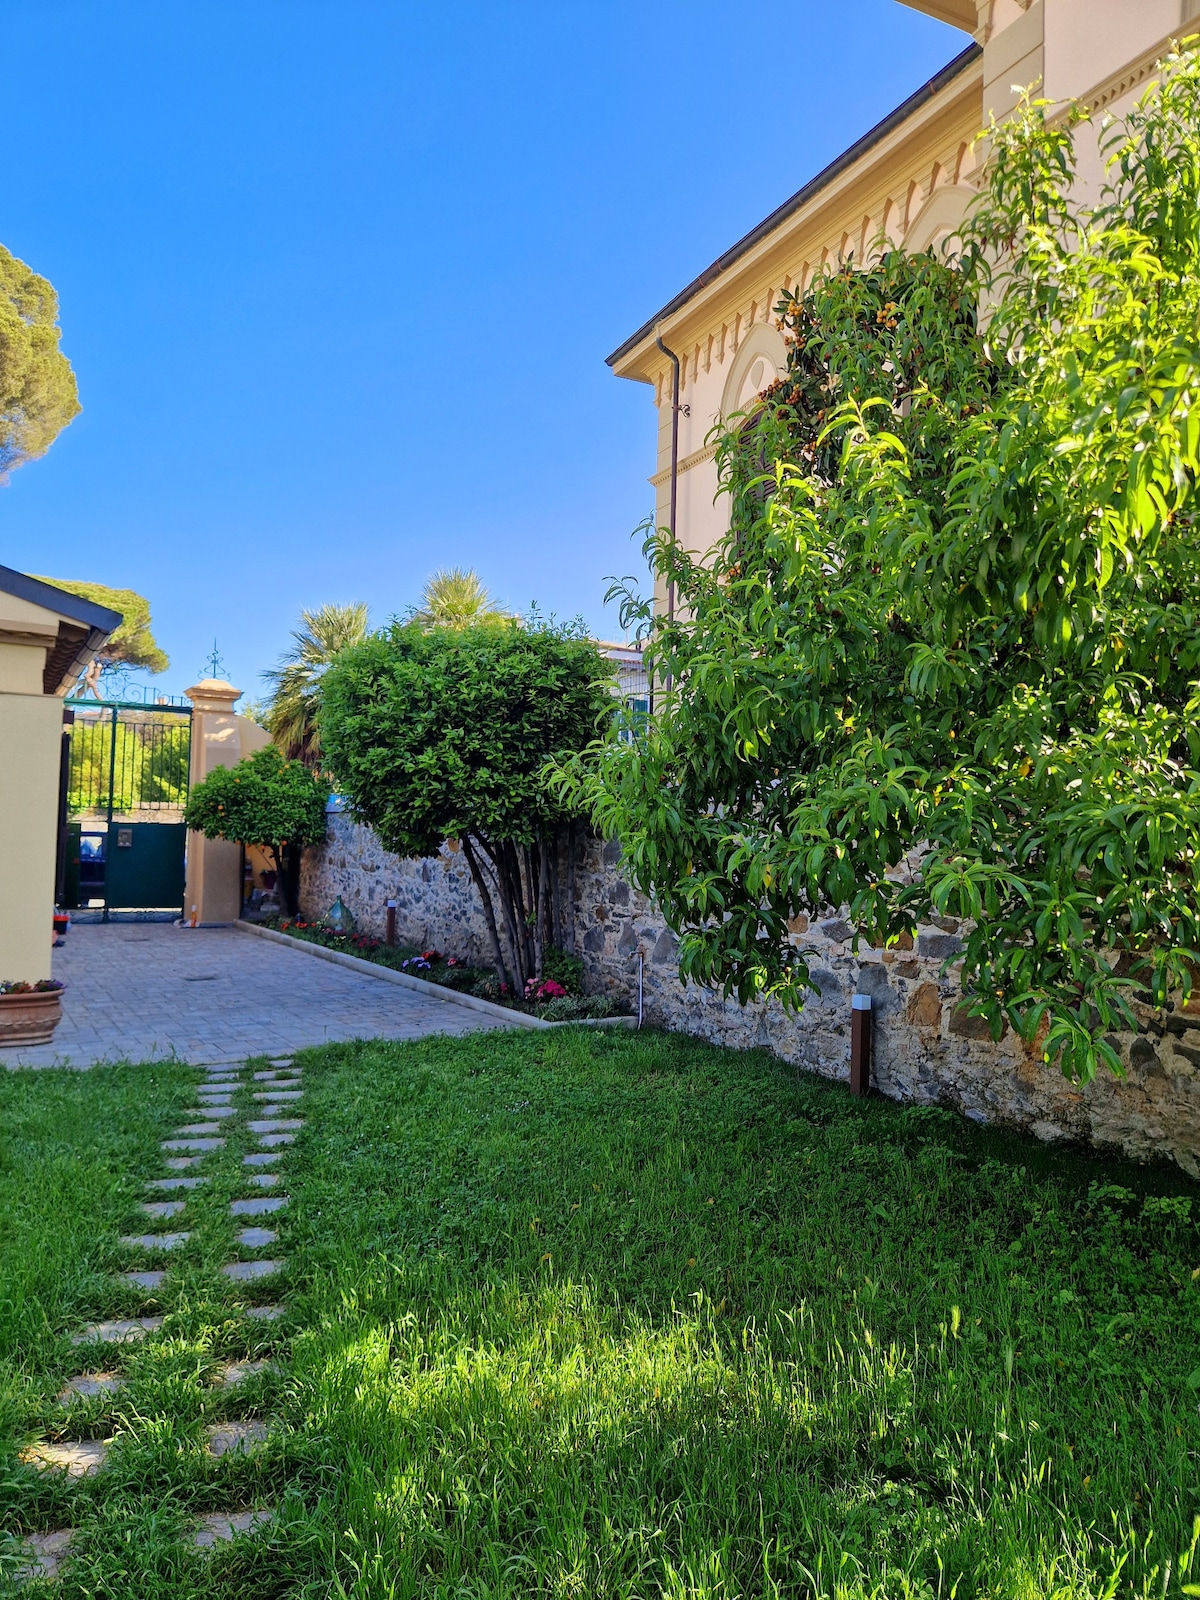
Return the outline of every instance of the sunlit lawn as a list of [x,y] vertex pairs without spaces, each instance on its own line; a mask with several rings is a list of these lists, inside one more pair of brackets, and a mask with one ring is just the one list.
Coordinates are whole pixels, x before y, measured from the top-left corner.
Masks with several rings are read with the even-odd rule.
[[[573,1031],[325,1048],[305,1055],[307,1126],[286,1165],[290,1319],[270,1332],[284,1369],[246,1402],[279,1423],[263,1458],[214,1468],[174,1441],[173,1393],[193,1433],[207,1403],[187,1387],[202,1361],[237,1338],[202,1255],[161,1336],[126,1359],[141,1387],[115,1418],[125,1435],[118,1477],[50,1491],[21,1466],[0,1467],[0,1526],[81,1528],[84,1554],[57,1589],[66,1596],[722,1596],[1067,1596],[1180,1594],[1200,1503],[1200,1241],[1186,1178],[1063,1153],[968,1126],[950,1114],[865,1103],[764,1056],[716,1050],[678,1037]],[[72,1355],[60,1332],[112,1305],[104,1276],[157,1139],[195,1073],[159,1070],[134,1103],[130,1074],[0,1076],[0,1127],[19,1112],[26,1133],[0,1171],[0,1284],[25,1283],[21,1307],[0,1313],[0,1370],[10,1434],[41,1428]],[[62,1182],[46,1190],[55,1236],[79,1234],[81,1259],[60,1246],[50,1282],[24,1261],[28,1241],[47,1237],[37,1199],[11,1218],[12,1199],[36,1185],[40,1147],[57,1137],[82,1178],[87,1214],[74,1215]],[[282,1508],[273,1529],[206,1562],[180,1542],[190,1512],[266,1501]],[[49,1327],[38,1333],[28,1287],[47,1298]],[[62,1107],[83,1099],[88,1111],[64,1138]],[[93,1132],[119,1109],[121,1138]],[[94,1431],[114,1428],[100,1403]]]

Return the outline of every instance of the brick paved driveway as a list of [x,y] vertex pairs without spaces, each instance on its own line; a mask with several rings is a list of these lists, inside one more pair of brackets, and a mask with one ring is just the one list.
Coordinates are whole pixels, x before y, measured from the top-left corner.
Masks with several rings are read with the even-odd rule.
[[462,1034],[498,1025],[485,1015],[425,996],[229,928],[183,930],[169,924],[115,923],[72,926],[63,949],[54,951],[54,974],[66,984],[63,1019],[51,1045],[0,1051],[0,1062],[7,1066],[87,1066],[110,1060],[140,1061],[173,1056],[194,1063],[242,1060],[254,1053],[285,1053],[306,1046],[361,1037],[410,1039],[433,1033]]

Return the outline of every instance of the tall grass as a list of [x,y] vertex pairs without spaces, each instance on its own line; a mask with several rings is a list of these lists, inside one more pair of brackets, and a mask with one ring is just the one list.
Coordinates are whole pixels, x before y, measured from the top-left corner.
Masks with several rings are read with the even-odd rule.
[[[247,1329],[218,1270],[233,1236],[226,1202],[239,1188],[240,1135],[205,1167],[211,1180],[188,1201],[192,1238],[163,1293],[163,1333],[113,1356],[127,1380],[120,1395],[87,1403],[73,1429],[117,1438],[107,1473],[72,1487],[48,1484],[14,1458],[22,1438],[55,1427],[54,1393],[77,1359],[64,1334],[77,1320],[130,1308],[109,1277],[164,1127],[197,1075],[181,1068],[0,1078],[8,1146],[0,1172],[0,1360],[8,1362],[0,1530],[76,1526],[76,1558],[56,1590],[65,1600],[494,1599],[532,1596],[648,1600],[1132,1597],[1176,1597],[1200,1581],[1194,1527],[1200,1504],[1200,1250],[1192,1183],[1177,1173],[1049,1149],[935,1112],[855,1100],[764,1055],[730,1053],[671,1036],[577,1032],[332,1046],[304,1055],[307,1127],[281,1164],[291,1204],[279,1219],[290,1319]],[[195,1513],[267,1503],[280,1512],[270,1529],[207,1558],[186,1544]],[[271,1418],[272,1438],[260,1456],[212,1463],[202,1453],[203,1422],[237,1414]],[[219,1360],[272,1349],[278,1367],[235,1394],[210,1387]]]

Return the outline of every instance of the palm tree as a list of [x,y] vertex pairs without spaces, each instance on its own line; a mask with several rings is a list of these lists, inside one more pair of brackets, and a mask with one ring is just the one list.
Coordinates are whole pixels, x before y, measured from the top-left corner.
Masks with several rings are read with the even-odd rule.
[[324,605],[314,611],[301,611],[301,627],[293,631],[293,647],[282,655],[277,667],[261,674],[273,686],[264,722],[275,743],[291,758],[299,758],[312,767],[320,763],[320,738],[317,720],[321,679],[326,669],[341,650],[362,640],[368,632],[368,606],[362,602],[343,605]]
[[423,605],[414,613],[414,620],[426,627],[463,627],[477,622],[500,619],[510,615],[498,606],[473,570],[454,568],[436,570],[425,584],[422,597]]

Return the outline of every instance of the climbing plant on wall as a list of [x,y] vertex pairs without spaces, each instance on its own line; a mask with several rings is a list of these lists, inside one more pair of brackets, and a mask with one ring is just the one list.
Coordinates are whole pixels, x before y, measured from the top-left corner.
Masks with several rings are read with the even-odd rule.
[[885,941],[936,915],[967,919],[962,976],[972,1007],[998,1035],[1006,1020],[1077,1079],[1121,1064],[1105,1033],[1135,1023],[1135,1003],[1162,1007],[1188,993],[1200,943],[1200,582],[1195,529],[1200,438],[1200,66],[1182,53],[1140,107],[1105,134],[1109,188],[1095,206],[1073,198],[1079,112],[1048,126],[1037,104],[993,133],[984,193],[953,264],[892,254],[867,272],[846,264],[778,308],[791,342],[787,375],[747,415],[731,419],[716,441],[731,530],[706,560],[695,559],[660,528],[645,543],[656,574],[677,586],[674,623],[625,593],[626,620],[646,629],[660,715],[632,743],[606,738],[559,771],[559,785],[624,845],[626,865],[681,936],[681,974],[748,1000],[773,995],[801,1005],[810,976],[788,920],[844,905],[860,937]]

